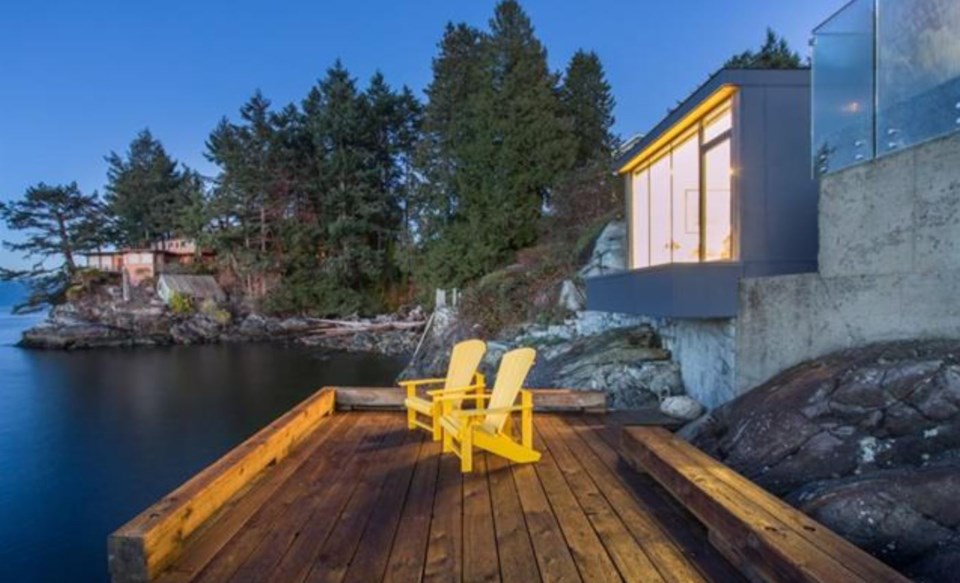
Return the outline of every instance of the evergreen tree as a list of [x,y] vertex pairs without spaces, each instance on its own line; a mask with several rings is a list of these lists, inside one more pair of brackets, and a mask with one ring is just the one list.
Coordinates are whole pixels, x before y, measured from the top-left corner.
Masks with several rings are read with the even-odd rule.
[[209,229],[211,218],[206,192],[205,180],[197,171],[189,170],[184,173],[183,180],[181,184],[182,194],[182,204],[175,218],[174,229],[178,235],[191,239],[196,243],[197,254],[211,242]]
[[21,281],[28,285],[30,294],[26,302],[13,308],[15,313],[37,310],[46,304],[55,304],[63,301],[66,291],[79,268],[77,255],[82,252],[97,250],[106,243],[105,237],[109,236],[103,205],[96,194],[84,195],[75,183],[63,186],[53,186],[42,183],[27,189],[21,200],[4,203],[0,201],[0,216],[9,230],[26,232],[26,239],[21,242],[4,241],[4,247],[12,251],[19,252],[36,261],[29,269],[19,270],[0,268],[0,281]]
[[176,225],[181,208],[185,201],[185,193],[183,187],[185,172],[178,169],[178,163],[168,155],[161,143],[153,137],[149,130],[145,129],[138,134],[123,157],[112,151],[106,158],[108,165],[108,179],[106,201],[110,211],[115,218],[121,244],[136,246],[147,245],[155,241],[163,241],[175,235]]
[[758,53],[748,50],[732,57],[724,64],[724,68],[743,69],[792,69],[801,68],[803,65],[799,54],[790,48],[785,38],[779,36],[768,27],[765,40]]
[[556,185],[551,203],[552,213],[546,227],[548,238],[557,241],[578,237],[583,229],[591,227],[597,220],[621,210],[621,181],[615,177],[610,167],[616,139],[612,132],[614,100],[598,56],[592,52],[577,51],[571,59],[566,70],[560,95],[565,113],[571,121],[576,148],[576,158],[573,169]]
[[474,111],[490,85],[489,70],[485,65],[481,32],[465,24],[448,24],[439,46],[440,53],[433,61],[433,78],[426,90],[428,101],[423,113],[422,132],[415,161],[421,180],[418,185],[414,218],[418,232],[427,241],[435,240],[454,221],[460,198],[456,184],[458,168],[463,167],[466,150],[472,141],[471,122],[478,114]]
[[505,0],[497,4],[488,35],[463,26],[447,28],[439,56],[434,62],[434,79],[428,91],[430,98],[425,115],[425,143],[431,154],[425,158],[434,164],[421,173],[430,183],[425,190],[435,192],[427,199],[440,204],[425,216],[440,223],[439,229],[428,229],[421,274],[428,285],[462,285],[512,260],[514,252],[536,241],[537,224],[553,185],[572,165],[575,147],[569,122],[564,116],[558,97],[557,78],[547,67],[546,51],[534,33],[532,23],[516,1]]
[[557,94],[558,77],[548,70],[545,49],[536,37],[530,19],[515,0],[503,0],[496,6],[487,43],[489,64],[492,68],[493,93],[485,113],[487,127],[494,128],[493,142],[496,146],[496,171],[484,175],[491,183],[488,195],[479,201],[486,211],[482,219],[488,231],[498,232],[498,237],[506,236],[506,248],[489,259],[484,268],[488,270],[509,256],[511,252],[533,243],[536,237],[536,225],[553,185],[572,166],[575,146],[570,126],[563,114]]
[[252,298],[262,297],[268,290],[267,282],[278,269],[282,253],[283,232],[289,216],[302,201],[292,199],[291,192],[297,192],[301,181],[297,173],[300,169],[290,158],[309,159],[309,152],[304,151],[306,145],[300,138],[302,121],[298,113],[287,108],[278,114],[272,113],[270,101],[258,91],[240,108],[240,123],[232,123],[224,117],[208,138],[206,157],[221,167],[208,204],[208,211],[214,230],[209,239],[214,248],[218,251],[225,266],[230,268],[243,283],[245,293]]
[[612,127],[614,122],[613,111],[615,103],[610,86],[606,79],[600,59],[594,52],[587,52],[580,50],[575,53],[568,64],[564,77],[560,95],[564,113],[571,121],[576,148],[575,167],[580,167],[598,158],[610,158],[615,146],[616,138],[612,132]]

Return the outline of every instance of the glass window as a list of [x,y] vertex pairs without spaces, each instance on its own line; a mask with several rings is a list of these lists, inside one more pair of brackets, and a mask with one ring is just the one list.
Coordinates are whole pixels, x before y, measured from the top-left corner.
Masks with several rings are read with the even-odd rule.
[[716,116],[705,125],[703,142],[709,142],[732,128],[732,113],[730,108]]
[[649,245],[649,173],[646,169],[634,174],[632,188],[632,214],[633,218],[632,231],[632,246],[633,268],[641,268],[650,266]]
[[656,155],[655,161],[632,174],[631,203],[631,268],[642,268],[670,263],[689,263],[730,260],[734,258],[731,198],[731,139],[728,131],[732,128],[733,118],[729,101],[718,109],[719,113],[704,119],[695,120],[683,135]]
[[704,227],[705,261],[728,260],[732,258],[731,181],[731,167],[730,140],[726,139],[708,150],[704,157],[705,187],[705,213]]
[[668,155],[655,162],[650,170],[650,265],[657,265],[671,262],[672,239],[671,234],[671,183],[670,156]]
[[672,150],[672,261],[677,262],[700,262],[700,184],[698,135],[694,134]]

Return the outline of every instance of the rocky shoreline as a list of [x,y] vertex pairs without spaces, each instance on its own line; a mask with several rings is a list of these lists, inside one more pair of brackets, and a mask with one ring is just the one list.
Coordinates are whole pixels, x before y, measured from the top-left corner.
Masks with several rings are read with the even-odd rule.
[[414,310],[407,313],[383,315],[367,319],[354,318],[341,322],[341,328],[357,327],[344,333],[330,334],[330,320],[306,317],[279,318],[256,313],[234,314],[222,309],[181,314],[175,314],[160,302],[132,303],[87,301],[68,303],[52,308],[46,320],[24,332],[18,345],[26,348],[60,350],[232,343],[275,342],[292,343],[336,350],[359,352],[373,352],[391,355],[412,354],[422,332],[422,311]]

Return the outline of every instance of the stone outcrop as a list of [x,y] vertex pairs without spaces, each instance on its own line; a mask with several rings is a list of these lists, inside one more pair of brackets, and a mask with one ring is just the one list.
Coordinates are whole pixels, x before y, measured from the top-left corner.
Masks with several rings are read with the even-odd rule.
[[46,320],[23,333],[20,345],[28,348],[67,349],[205,344],[231,342],[292,342],[329,349],[397,355],[411,354],[421,333],[415,322],[424,315],[418,310],[403,314],[384,315],[368,320],[353,319],[341,323],[347,328],[356,324],[357,331],[345,329],[343,334],[326,334],[330,321],[304,317],[277,318],[253,313],[233,313],[215,305],[203,305],[196,311],[186,314],[176,314],[152,294],[142,294],[127,302],[108,289],[101,289],[96,294],[52,308]]
[[579,272],[580,278],[587,278],[612,273],[626,269],[627,265],[627,229],[625,221],[612,221],[603,229],[595,242],[589,259]]
[[960,567],[960,458],[960,341],[928,341],[882,344],[841,352],[792,368],[713,412],[681,431],[694,444],[895,567],[924,580],[948,580]]
[[[530,325],[488,342],[488,350],[480,369],[490,378],[494,378],[501,356],[510,349],[522,346],[533,346],[538,352],[536,363],[525,384],[530,387],[589,389],[607,390],[609,406],[621,409],[656,407],[664,397],[684,393],[678,365],[671,360],[670,352],[663,348],[653,328],[632,317],[583,312],[563,324],[548,326]],[[470,337],[474,333],[457,319],[452,311],[446,310],[440,316],[441,323],[434,323],[421,350],[400,378],[442,377],[446,371],[450,348],[456,342]]]

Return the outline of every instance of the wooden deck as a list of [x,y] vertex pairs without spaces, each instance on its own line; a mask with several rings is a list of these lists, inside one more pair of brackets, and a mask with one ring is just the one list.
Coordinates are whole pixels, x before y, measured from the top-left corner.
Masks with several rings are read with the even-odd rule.
[[203,581],[522,581],[739,581],[741,576],[708,542],[705,529],[650,478],[631,469],[619,459],[616,416],[537,414],[536,445],[545,455],[538,464],[517,466],[483,453],[476,458],[477,472],[462,476],[455,455],[440,455],[438,444],[428,441],[424,432],[406,430],[403,414],[387,412],[337,413],[326,420],[286,457],[232,498],[218,513],[188,538],[177,558],[157,579],[166,582]]

